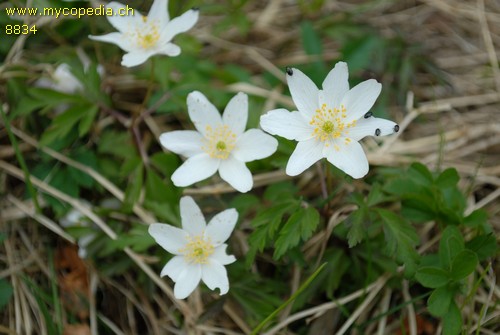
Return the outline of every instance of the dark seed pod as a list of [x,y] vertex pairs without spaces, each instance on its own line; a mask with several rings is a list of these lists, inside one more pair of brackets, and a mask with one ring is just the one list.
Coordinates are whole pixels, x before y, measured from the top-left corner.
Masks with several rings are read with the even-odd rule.
[[395,125],[394,127],[394,131],[397,133],[398,132],[400,128],[399,125]]
[[381,131],[378,127],[375,131],[375,135],[378,136],[380,136],[381,132]]
[[367,112],[364,116],[365,119],[369,118],[373,116],[373,113],[371,112]]
[[286,73],[290,76],[294,75],[293,74],[293,71],[290,67],[286,67]]

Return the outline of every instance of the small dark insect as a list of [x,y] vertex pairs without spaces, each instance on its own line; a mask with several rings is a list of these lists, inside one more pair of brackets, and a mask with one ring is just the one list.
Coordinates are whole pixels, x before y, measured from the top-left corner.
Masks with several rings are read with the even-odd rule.
[[375,131],[375,135],[378,136],[381,134],[381,131],[378,127]]
[[290,67],[286,67],[286,73],[291,76],[293,75],[293,71]]
[[397,132],[398,132],[400,128],[399,125],[395,125],[394,127],[394,131]]
[[199,9],[199,7],[192,7],[192,10],[198,11]]
[[371,112],[367,112],[364,116],[365,119],[369,118],[373,116],[373,113]]

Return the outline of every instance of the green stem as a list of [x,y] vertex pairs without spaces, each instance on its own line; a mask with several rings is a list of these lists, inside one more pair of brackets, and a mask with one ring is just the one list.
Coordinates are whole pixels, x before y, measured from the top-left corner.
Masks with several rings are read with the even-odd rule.
[[292,296],[275,310],[254,329],[249,335],[254,335],[258,334],[261,329],[269,322],[276,317],[277,314],[284,309],[287,305],[291,303],[295,300],[297,296],[301,294],[310,284],[323,269],[327,263],[323,263],[310,277],[306,280]]
[[41,209],[37,197],[37,193],[31,182],[30,178],[30,174],[24,159],[20,151],[16,138],[13,133],[10,126],[10,122],[7,116],[4,111],[1,102],[0,104],[0,113],[1,115],[10,140],[14,149],[17,160],[24,173],[24,178],[29,192],[33,200],[34,205],[37,213],[41,213]]

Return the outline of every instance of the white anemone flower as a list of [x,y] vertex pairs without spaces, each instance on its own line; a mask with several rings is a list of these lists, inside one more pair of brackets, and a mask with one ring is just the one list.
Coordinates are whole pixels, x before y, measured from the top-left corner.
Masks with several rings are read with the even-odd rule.
[[198,9],[191,9],[180,16],[170,20],[168,10],[168,0],[155,0],[153,3],[147,16],[142,16],[138,11],[134,10],[133,13],[124,13],[120,14],[120,9],[122,12],[126,5],[116,2],[111,2],[105,6],[113,10],[114,15],[106,17],[111,25],[119,31],[100,36],[89,36],[92,40],[114,43],[127,52],[123,57],[121,65],[129,67],[136,66],[143,63],[152,56],[158,54],[170,56],[178,56],[181,52],[180,47],[170,42],[175,36],[192,28],[198,20],[199,14]]
[[183,299],[190,295],[202,280],[211,290],[220,289],[220,295],[226,294],[229,289],[229,282],[226,270],[224,266],[232,263],[237,259],[233,256],[226,254],[227,244],[223,243],[229,238],[235,226],[239,215],[235,209],[228,209],[214,216],[207,225],[200,209],[191,197],[187,196],[180,199],[180,208],[182,229],[167,224],[159,223],[150,224],[149,233],[162,248],[175,255],[162,269],[160,276],[168,276],[175,282],[174,294],[177,299]]
[[160,136],[160,142],[166,149],[189,158],[173,173],[171,179],[175,185],[181,187],[188,186],[211,176],[218,171],[221,178],[240,192],[248,192],[253,186],[253,179],[250,171],[244,163],[265,158],[271,155],[276,151],[278,144],[277,140],[259,129],[250,129],[245,131],[248,115],[248,98],[246,94],[240,92],[231,99],[225,109],[222,118],[214,105],[210,103],[202,93],[195,91],[188,95],[187,101],[189,116],[198,131],[175,131],[164,133]]
[[367,80],[350,89],[348,81],[348,68],[346,62],[338,62],[329,73],[323,82],[321,91],[304,73],[297,69],[287,68],[287,80],[292,98],[298,110],[290,112],[285,109],[277,109],[270,111],[261,117],[260,124],[263,129],[271,134],[298,141],[297,145],[286,166],[286,173],[291,176],[295,176],[301,173],[320,159],[325,158],[332,164],[354,178],[361,178],[367,174],[369,169],[368,161],[362,147],[358,141],[367,136],[383,136],[392,134],[399,131],[399,126],[393,121],[373,117],[370,110],[381,91],[382,85],[373,79]]
[[73,94],[83,90],[83,86],[81,82],[74,76],[69,65],[65,63],[63,63],[56,67],[55,71],[51,74],[50,78],[42,78],[37,81],[35,85],[44,88],[48,88],[60,92],[68,94]]

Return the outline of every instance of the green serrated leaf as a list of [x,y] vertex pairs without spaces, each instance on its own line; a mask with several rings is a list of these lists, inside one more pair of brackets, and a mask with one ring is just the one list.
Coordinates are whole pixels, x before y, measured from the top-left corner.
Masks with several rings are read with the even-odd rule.
[[431,314],[438,317],[442,317],[448,313],[449,308],[454,296],[454,291],[447,286],[435,289],[431,295],[428,300],[428,309]]
[[459,309],[455,302],[456,301],[451,301],[449,308],[448,313],[446,313],[442,320],[443,330],[443,335],[455,335],[460,334],[463,325],[462,320],[461,314]]
[[78,127],[79,135],[81,137],[82,137],[88,133],[95,118],[99,109],[98,106],[95,106],[95,105],[90,108],[89,109],[85,115],[83,115]]
[[405,265],[405,271],[408,276],[415,272],[419,256],[414,247],[419,243],[419,237],[414,227],[412,226],[404,219],[392,212],[384,209],[377,208],[376,211],[380,216],[381,221],[384,231],[386,242],[386,249],[390,256],[395,257],[400,262]]
[[452,279],[457,281],[462,279],[466,277],[472,273],[475,269],[478,263],[478,259],[476,254],[470,250],[464,250],[457,254],[454,258],[451,265],[451,275]]
[[450,280],[450,274],[446,271],[440,268],[428,266],[429,267],[422,267],[417,270],[415,277],[424,287],[433,288],[439,288],[445,286]]
[[459,229],[455,226],[448,226],[443,232],[440,242],[439,249],[439,255],[441,266],[445,269],[449,269],[453,260],[460,252],[464,250],[464,241]]
[[292,214],[280,231],[279,236],[275,243],[275,249],[273,258],[278,259],[282,257],[288,250],[298,245],[301,240],[304,240],[310,237],[316,228],[319,222],[319,213],[314,208],[310,207],[306,209],[300,208],[296,213]]
[[347,235],[349,247],[351,248],[355,246],[359,243],[364,239],[366,235],[366,231],[365,222],[367,218],[366,211],[360,208],[350,214],[346,221],[347,226],[349,226],[349,230]]

